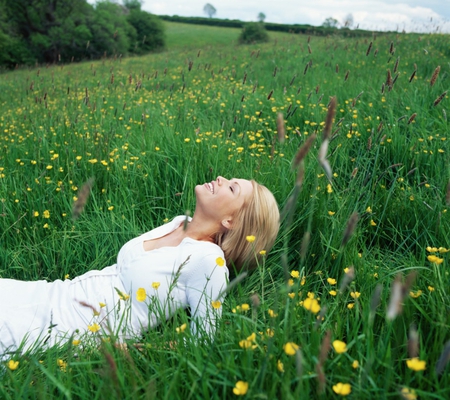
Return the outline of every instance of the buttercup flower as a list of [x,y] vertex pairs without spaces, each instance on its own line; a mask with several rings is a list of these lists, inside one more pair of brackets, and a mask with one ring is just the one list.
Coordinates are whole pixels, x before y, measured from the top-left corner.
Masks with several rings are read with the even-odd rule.
[[152,288],[157,289],[159,288],[160,284],[160,282],[153,282],[152,284]]
[[332,278],[328,278],[327,281],[330,285],[335,285],[337,283],[336,279]]
[[94,333],[99,331],[100,329],[100,325],[97,323],[93,323],[92,325],[88,325],[88,330]]
[[426,369],[426,361],[421,360],[417,357],[416,357],[406,360],[407,367],[412,370],[417,371],[422,371]]
[[142,302],[146,299],[146,290],[143,288],[138,288],[137,292],[136,293],[136,297],[137,301]]
[[248,390],[248,383],[243,381],[237,381],[234,388],[233,389],[233,393],[238,396],[242,396],[246,394]]
[[401,390],[401,394],[404,400],[416,400],[417,398],[416,390],[405,387],[404,386]]
[[13,360],[12,359],[8,361],[7,365],[10,370],[13,371],[17,369],[19,365],[19,361]]
[[290,274],[292,278],[299,278],[300,274],[299,275],[299,271],[293,270]]
[[57,365],[60,367],[61,371],[65,372],[66,370],[67,364],[68,363],[61,359],[58,359],[57,361]]
[[185,323],[183,324],[179,327],[176,328],[176,332],[179,334],[184,332],[187,326],[187,324]]
[[246,240],[250,243],[253,243],[255,241],[256,237],[253,235],[248,235],[250,236],[246,236]]
[[442,263],[443,263],[444,259],[433,255],[429,255],[428,257],[427,255],[427,259],[432,263],[434,263],[438,265]]
[[346,343],[342,341],[338,340],[334,340],[332,344],[335,351],[339,354],[343,353],[347,351]]
[[340,382],[338,383],[332,387],[334,392],[342,396],[346,396],[351,393],[351,385],[347,383],[342,383]]
[[292,356],[296,354],[296,352],[299,348],[299,346],[293,342],[287,342],[283,347],[284,350],[287,355]]
[[360,296],[360,292],[350,292],[351,297],[355,299],[359,298]]
[[218,309],[221,307],[221,302],[217,300],[218,301],[212,301],[211,304],[213,308]]
[[218,257],[216,260],[216,264],[220,267],[224,266],[225,262],[223,258],[222,257]]
[[280,361],[282,360],[278,360],[277,363],[277,368],[279,372],[284,373],[284,364]]
[[359,363],[358,360],[354,360],[352,364],[352,368],[357,369],[359,367]]
[[308,310],[315,314],[317,314],[320,310],[320,306],[317,300],[318,299],[307,297],[303,302],[303,307]]

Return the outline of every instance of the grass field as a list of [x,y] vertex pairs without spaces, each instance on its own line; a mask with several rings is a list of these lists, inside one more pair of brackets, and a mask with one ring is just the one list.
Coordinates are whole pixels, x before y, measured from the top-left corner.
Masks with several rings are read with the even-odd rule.
[[[138,58],[113,57],[100,61],[19,70],[0,75],[0,277],[29,280],[62,279],[111,265],[124,242],[194,207],[194,186],[220,176],[256,179],[273,190],[285,217],[276,245],[261,267],[233,289],[223,304],[223,316],[213,342],[199,345],[187,330],[180,334],[175,330],[188,318],[183,312],[149,332],[124,351],[113,346],[113,338],[98,340],[99,333],[91,333],[63,346],[7,356],[0,382],[0,398],[124,398],[191,399],[244,397],[257,399],[332,398],[416,398],[445,399],[450,397],[450,302],[449,295],[450,203],[449,62],[450,38],[444,35],[380,34],[364,40],[269,33],[272,41],[263,45],[237,46],[238,30],[167,23],[167,51]],[[81,218],[72,219],[72,206],[82,185],[92,177],[96,179]],[[322,135],[331,98],[336,97],[336,111],[329,139]],[[292,164],[297,152],[306,142],[313,145],[299,166]],[[326,159],[333,175],[328,179],[318,149],[329,142]],[[284,121],[285,133],[277,129],[277,117]],[[303,183],[298,182],[304,167]]]

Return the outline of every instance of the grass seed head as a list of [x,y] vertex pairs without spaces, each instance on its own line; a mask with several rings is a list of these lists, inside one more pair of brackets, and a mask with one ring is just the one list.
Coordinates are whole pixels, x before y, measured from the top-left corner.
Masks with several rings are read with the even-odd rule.
[[278,141],[282,144],[285,140],[285,127],[283,113],[278,113],[277,118],[276,124],[277,124]]
[[325,124],[323,132],[323,140],[326,140],[330,138],[330,136],[333,120],[335,114],[336,104],[336,98],[334,95],[330,100],[330,101],[326,117]]
[[430,86],[433,86],[435,83],[439,75],[440,69],[442,67],[438,66],[434,71],[430,80]]
[[446,192],[445,200],[447,205],[450,205],[450,180],[447,185]]
[[413,113],[408,120],[407,124],[409,125],[410,124],[414,121],[417,115],[417,113]]
[[370,53],[372,48],[373,42],[371,41],[368,47],[366,52],[366,56],[368,56]]
[[434,102],[433,105],[436,106],[442,101],[447,94],[447,91],[446,91],[440,95]]
[[411,325],[409,332],[408,339],[408,352],[409,358],[414,358],[419,356],[419,339],[417,330],[414,325]]
[[73,219],[77,219],[81,214],[83,211],[89,197],[92,186],[94,182],[94,178],[90,178],[82,187],[79,191],[77,196],[77,200],[74,202],[72,211],[72,215]]
[[441,375],[444,371],[446,366],[450,360],[450,340],[448,341],[447,341],[440,356],[435,368],[436,370],[437,375]]
[[347,244],[354,232],[356,228],[359,218],[359,216],[357,212],[353,212],[355,213],[352,213],[347,223],[346,228],[344,232],[342,241],[341,246],[343,247]]
[[301,161],[303,161],[310,150],[316,138],[315,134],[311,135],[307,139],[297,152],[296,155],[294,159],[293,166],[294,168],[298,167]]

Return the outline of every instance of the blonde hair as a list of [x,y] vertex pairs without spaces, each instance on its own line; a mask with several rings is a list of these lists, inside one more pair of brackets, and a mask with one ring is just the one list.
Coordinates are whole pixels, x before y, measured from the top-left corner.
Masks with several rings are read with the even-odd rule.
[[[232,228],[220,233],[216,234],[216,242],[223,250],[228,264],[233,263],[236,269],[241,270],[244,266],[247,269],[254,269],[258,264],[264,251],[268,253],[275,241],[280,225],[280,216],[277,203],[273,195],[269,189],[253,180],[250,180],[253,186],[252,197],[236,214],[233,219]],[[254,241],[250,240],[254,237]]]

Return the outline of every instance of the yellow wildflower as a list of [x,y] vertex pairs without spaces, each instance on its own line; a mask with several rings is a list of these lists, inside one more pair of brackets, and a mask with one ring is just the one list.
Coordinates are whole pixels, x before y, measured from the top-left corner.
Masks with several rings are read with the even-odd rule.
[[335,285],[337,283],[336,279],[332,278],[328,278],[327,281],[330,285]]
[[248,383],[243,381],[237,381],[234,388],[233,389],[233,393],[238,396],[242,396],[246,394],[248,390]]
[[359,367],[359,363],[358,360],[354,360],[352,364],[352,368],[357,369]]
[[349,303],[347,306],[348,309],[353,309],[354,307],[354,303]]
[[280,361],[282,360],[278,360],[277,363],[277,368],[279,372],[284,373],[284,364]]
[[299,271],[293,270],[290,274],[292,278],[299,278],[300,274],[299,275]]
[[291,356],[295,355],[295,354],[299,348],[299,346],[293,342],[287,342],[283,347],[284,350],[287,355]]
[[221,302],[217,300],[218,301],[212,301],[211,304],[213,308],[218,309],[221,307]]
[[160,282],[153,282],[152,284],[152,288],[157,289],[159,288],[160,284]]
[[80,340],[76,339],[72,341],[72,345],[74,346],[78,346],[80,344]]
[[246,236],[246,240],[250,243],[253,243],[255,241],[256,237],[253,235],[248,235],[250,236]]
[[320,310],[320,306],[317,300],[317,299],[312,298],[308,297],[303,302],[303,307],[308,310],[315,314],[317,314]]
[[250,308],[249,304],[245,303],[243,303],[240,307],[241,310],[244,311],[248,311]]
[[328,215],[331,216],[332,216],[336,213],[333,211],[328,211]]
[[427,258],[429,261],[438,265],[442,263],[443,263],[444,259],[433,255],[429,255],[428,257],[427,255]]
[[8,361],[7,365],[10,370],[13,371],[17,369],[19,365],[19,361],[13,360],[12,359]]
[[420,361],[418,357],[413,357],[415,358],[407,359],[406,361],[407,367],[412,370],[417,371],[421,371],[426,369],[426,361],[421,360]]
[[218,257],[217,259],[216,257],[216,263],[219,267],[223,267],[225,263],[225,261],[222,257]]
[[343,353],[347,351],[347,346],[345,342],[338,340],[334,340],[332,344],[335,351],[339,354]]
[[350,292],[351,297],[355,299],[359,298],[360,296],[360,292]]
[[186,323],[182,324],[180,327],[176,327],[176,332],[179,334],[184,332],[187,326],[187,324]]
[[265,254],[266,256],[266,250],[261,250],[259,253],[259,254],[264,256]]
[[99,331],[100,329],[100,325],[97,323],[93,323],[92,325],[88,325],[88,330],[94,333]]
[[44,210],[43,214],[43,218],[47,218],[46,219],[50,218],[50,212],[48,210]]
[[145,288],[138,288],[137,292],[136,293],[136,297],[137,301],[142,302],[146,299],[146,292]]
[[329,294],[332,296],[336,296],[337,294],[338,293],[334,290],[330,290],[332,291],[329,291]]
[[347,383],[342,383],[340,382],[338,383],[332,387],[334,392],[339,395],[344,396],[346,396],[351,393],[351,385]]
[[58,359],[57,361],[57,365],[60,367],[61,371],[65,372],[66,370],[67,364],[68,363],[61,359]]
[[416,400],[417,398],[416,390],[405,387],[404,386],[401,390],[401,394],[403,399],[408,400]]
[[412,291],[409,292],[411,293],[409,293],[412,298],[417,298],[422,294],[422,290],[417,290],[416,292]]
[[271,318],[274,318],[278,316],[277,312],[276,314],[271,308],[270,310],[269,308],[268,313]]

